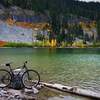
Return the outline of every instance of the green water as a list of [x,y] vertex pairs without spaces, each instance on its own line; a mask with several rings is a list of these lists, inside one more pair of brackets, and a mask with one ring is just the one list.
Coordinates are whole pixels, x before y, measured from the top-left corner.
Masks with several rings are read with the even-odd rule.
[[71,86],[77,86],[83,88],[89,89],[95,91],[100,91],[100,49],[92,49],[94,48],[88,49],[47,49],[41,48],[43,49],[21,48],[1,48],[0,51],[0,63],[11,62],[13,62],[13,67],[20,65],[26,60],[27,60],[29,64],[27,65],[31,68],[36,70],[40,73],[41,77],[41,80],[48,82],[53,82],[60,83]]

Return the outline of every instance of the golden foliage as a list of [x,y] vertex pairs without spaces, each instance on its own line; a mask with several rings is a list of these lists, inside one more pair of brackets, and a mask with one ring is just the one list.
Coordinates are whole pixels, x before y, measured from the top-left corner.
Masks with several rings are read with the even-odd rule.
[[81,25],[83,29],[88,30],[92,30],[90,29],[96,28],[96,22],[94,21],[89,22],[91,23],[80,22],[80,26]]
[[0,41],[0,47],[2,47],[8,43],[4,41]]
[[52,47],[56,47],[57,43],[56,39],[52,39],[50,45]]
[[13,24],[14,26],[15,21],[10,18],[6,20],[7,23],[12,26]]

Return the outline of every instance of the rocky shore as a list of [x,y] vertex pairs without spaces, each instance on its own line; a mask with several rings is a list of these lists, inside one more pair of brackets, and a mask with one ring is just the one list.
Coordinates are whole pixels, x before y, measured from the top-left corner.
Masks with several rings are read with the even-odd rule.
[[38,87],[37,88],[33,87],[31,88],[33,89],[27,89],[25,88],[20,90],[16,90],[11,88],[0,88],[0,100],[37,100],[36,96],[39,92],[39,91],[43,86],[42,85],[38,85]]

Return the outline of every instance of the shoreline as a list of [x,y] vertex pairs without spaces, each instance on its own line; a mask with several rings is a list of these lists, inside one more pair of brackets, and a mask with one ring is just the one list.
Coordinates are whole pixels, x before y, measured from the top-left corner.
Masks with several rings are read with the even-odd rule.
[[0,49],[5,48],[5,49],[8,48],[28,48],[39,49],[43,49],[41,48],[46,49],[44,48],[49,49],[89,49],[90,48],[91,49],[96,48],[100,48],[100,47],[82,47],[84,48],[80,47],[29,47],[25,46],[27,47],[0,47]]

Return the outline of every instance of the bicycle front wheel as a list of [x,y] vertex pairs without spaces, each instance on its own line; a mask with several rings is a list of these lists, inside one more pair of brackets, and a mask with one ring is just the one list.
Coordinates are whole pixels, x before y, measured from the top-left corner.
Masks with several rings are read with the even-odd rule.
[[11,76],[10,72],[4,69],[0,69],[0,87],[3,88],[9,86],[11,82]]
[[27,70],[27,71],[23,73],[22,78],[22,82],[24,86],[24,87],[28,88],[32,88],[34,86],[35,87],[39,84],[40,80],[40,76],[38,72],[34,70]]

